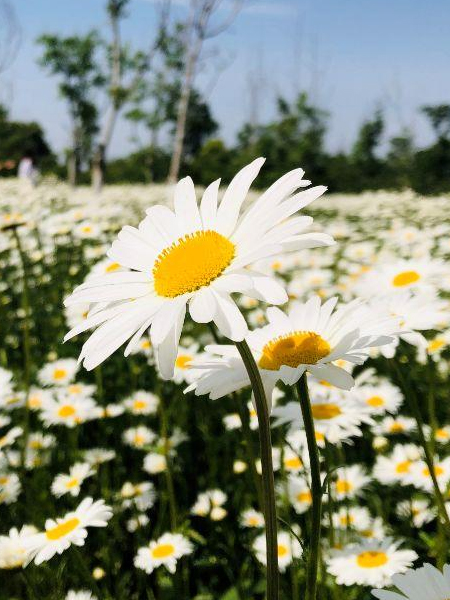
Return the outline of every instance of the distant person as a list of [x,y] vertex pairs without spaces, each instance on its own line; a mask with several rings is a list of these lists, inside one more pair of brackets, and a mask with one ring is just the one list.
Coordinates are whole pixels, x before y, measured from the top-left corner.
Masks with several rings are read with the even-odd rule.
[[27,180],[34,186],[37,181],[38,172],[34,165],[33,160],[30,156],[25,156],[19,161],[18,172],[18,178],[22,180]]

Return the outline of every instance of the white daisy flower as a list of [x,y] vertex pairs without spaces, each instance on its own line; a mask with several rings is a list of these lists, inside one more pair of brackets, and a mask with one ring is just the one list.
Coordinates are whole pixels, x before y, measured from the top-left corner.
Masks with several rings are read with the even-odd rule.
[[67,358],[69,359],[59,359],[45,365],[38,373],[38,379],[41,384],[47,386],[65,386],[73,381],[78,370],[79,366],[76,359]]
[[87,535],[87,527],[105,527],[112,514],[111,508],[105,504],[102,499],[94,502],[92,498],[85,498],[75,510],[56,520],[48,519],[45,524],[45,532],[39,533],[29,537],[26,541],[27,556],[27,563],[33,561],[38,565],[50,559],[56,554],[61,554],[72,545],[83,546]]
[[308,510],[312,503],[312,496],[309,484],[303,478],[295,476],[288,477],[287,486],[288,497],[291,504],[297,514],[302,514]]
[[432,565],[428,563],[417,569],[408,569],[402,574],[396,574],[391,578],[391,582],[399,591],[399,593],[391,591],[377,590],[372,590],[372,595],[381,600],[422,600],[426,598],[428,600],[447,600],[450,596],[450,565],[444,565],[442,572]]
[[420,528],[425,524],[435,519],[437,514],[430,507],[429,500],[413,498],[398,503],[396,512],[401,517],[409,519],[416,528]]
[[179,534],[165,533],[156,540],[150,542],[148,546],[140,548],[134,560],[134,565],[138,568],[143,569],[146,573],[150,574],[157,568],[164,565],[170,573],[175,573],[178,559],[193,552],[193,546],[187,538]]
[[156,452],[152,452],[147,454],[144,458],[143,467],[144,471],[150,474],[157,474],[165,471],[167,467],[167,463],[166,458],[163,454]]
[[12,373],[4,368],[0,367],[0,396],[3,397],[12,394],[13,390],[12,383]]
[[157,438],[156,434],[150,429],[143,425],[139,425],[141,426],[126,429],[123,433],[122,437],[125,444],[129,445],[137,449],[143,449],[147,446],[151,445]]
[[[292,563],[293,559],[302,557],[302,549],[298,540],[289,533],[282,531],[278,532],[278,565],[280,572],[284,572],[288,566]],[[266,566],[267,562],[266,541],[264,533],[256,538],[253,544],[253,549],[259,562]]]
[[387,456],[377,456],[373,472],[374,478],[384,484],[403,483],[407,482],[408,475],[410,474],[413,465],[421,456],[421,452],[419,448],[412,444],[402,445],[396,444],[391,454]]
[[43,405],[39,415],[41,420],[47,425],[64,425],[70,428],[95,418],[98,416],[97,406],[93,400],[89,398],[85,398],[81,397],[73,399],[63,397],[57,400],[52,400],[46,401]]
[[52,483],[51,490],[56,497],[60,497],[68,493],[74,497],[78,496],[80,492],[81,486],[85,479],[91,477],[94,473],[89,463],[84,463],[78,462],[71,466],[68,474],[60,474],[56,476]]
[[388,381],[385,380],[376,385],[364,385],[356,387],[350,393],[361,408],[361,404],[373,415],[382,415],[387,412],[393,414],[397,413],[404,399],[402,394],[399,389]]
[[353,498],[360,495],[363,491],[363,489],[370,481],[370,480],[362,466],[356,464],[356,465],[341,467],[335,470],[335,478],[333,482],[334,497],[339,500],[347,498]]
[[[343,506],[335,513],[332,516],[333,527],[337,529],[341,529],[345,530],[350,527],[358,531],[368,531],[372,521],[369,511],[366,507],[354,506],[349,507]],[[329,524],[327,520],[325,524]]]
[[[433,492],[433,484],[430,471],[424,460],[413,463],[406,479],[407,483],[413,484],[416,488],[421,489],[427,492]],[[447,457],[441,460],[435,457],[434,464],[434,469],[439,488],[444,492],[450,480],[450,457]]]
[[84,451],[83,455],[85,460],[90,464],[94,466],[99,466],[99,465],[114,459],[116,457],[116,453],[114,450],[99,448],[93,448],[88,450]]
[[383,586],[390,583],[392,575],[406,571],[418,557],[415,551],[398,549],[400,542],[394,542],[390,537],[382,541],[376,540],[368,540],[362,543],[350,545],[341,551],[336,551],[327,560],[327,571],[336,577],[336,584],[341,585]]
[[143,527],[145,527],[150,521],[147,515],[143,513],[139,513],[136,517],[129,519],[126,524],[128,531],[132,533]]
[[382,295],[392,293],[398,293],[408,291],[434,293],[440,279],[446,272],[446,266],[443,262],[429,258],[403,260],[389,264],[385,263],[370,270],[360,279],[355,287],[356,293],[361,296],[371,298],[376,295]]
[[66,340],[90,328],[99,327],[84,345],[80,358],[90,371],[131,338],[125,350],[125,356],[133,350],[146,330],[151,326],[150,333],[160,371],[164,379],[172,377],[187,304],[193,320],[202,324],[214,321],[223,336],[241,342],[247,333],[245,320],[229,294],[237,292],[275,304],[284,303],[287,298],[285,290],[271,278],[256,273],[247,267],[255,261],[282,252],[329,245],[333,242],[327,234],[302,232],[313,222],[310,217],[292,217],[302,208],[324,193],[325,187],[318,187],[295,194],[296,189],[309,184],[302,180],[303,172],[300,168],[287,174],[275,183],[240,216],[241,209],[249,188],[265,160],[258,159],[239,172],[230,184],[218,206],[218,180],[207,188],[198,208],[193,182],[189,177],[181,180],[175,188],[174,212],[165,206],[152,206],[138,228],[124,227],[108,253],[109,258],[129,270],[89,279],[64,301],[66,305],[90,302],[95,305],[85,322],[67,333]]
[[413,418],[397,415],[396,417],[388,416],[384,418],[376,425],[372,428],[374,435],[384,435],[407,434],[416,429],[416,423]]
[[31,535],[37,533],[37,529],[32,526],[26,525],[21,528],[20,532],[17,528],[10,529],[8,535],[0,535],[0,569],[13,569],[23,567],[27,557],[27,554],[25,546],[25,540]]
[[389,314],[400,317],[399,328],[399,337],[389,344],[380,348],[381,355],[391,359],[395,354],[398,343],[400,339],[423,350],[427,348],[428,342],[420,331],[435,329],[440,329],[441,323],[446,321],[448,312],[446,302],[437,298],[435,291],[414,293],[407,291],[399,293],[391,293],[382,297],[378,296],[371,303],[384,308]]
[[225,415],[222,420],[226,429],[229,431],[237,429],[240,429],[242,426],[242,422],[239,414],[237,413],[230,413],[232,414]]
[[155,394],[141,390],[137,390],[131,396],[124,400],[124,404],[128,411],[129,411],[133,414],[138,415],[142,414],[145,415],[154,414],[157,412],[160,400]]
[[[356,383],[349,373],[334,363],[339,360],[345,360],[360,365],[367,359],[370,348],[391,342],[395,335],[396,320],[384,315],[379,315],[357,300],[341,307],[333,313],[338,298],[332,298],[322,305],[319,296],[314,296],[305,303],[292,302],[288,315],[274,307],[267,309],[268,325],[249,333],[246,339],[255,356],[269,397],[277,381],[281,380],[285,385],[294,385],[307,370],[318,380],[324,380],[340,388],[349,389]],[[195,390],[196,395],[207,394],[214,399],[250,385],[249,379],[237,349],[233,346],[223,345],[206,346],[207,353],[219,355],[220,358],[206,359],[204,363],[195,362],[200,376],[186,391]]]
[[22,487],[19,478],[17,474],[13,473],[0,473],[0,504],[4,504],[8,505],[14,503],[20,495]]
[[248,528],[262,528],[265,524],[264,517],[262,513],[251,508],[243,511],[240,516],[240,522],[241,526]]
[[122,499],[122,505],[124,508],[128,508],[134,505],[140,511],[145,511],[152,507],[156,498],[156,494],[154,486],[151,482],[143,482],[135,484],[129,482],[125,482],[122,487],[119,494]]
[[53,399],[53,391],[32,386],[29,391],[27,398],[27,404],[30,410],[38,410],[42,407],[44,403],[49,401]]
[[[360,427],[363,423],[370,424],[374,423],[369,414],[368,409],[363,409],[354,401],[348,397],[344,397],[337,394],[322,393],[311,397],[311,406],[314,422],[315,432],[333,444],[351,437],[362,435]],[[273,426],[290,423],[292,428],[303,427],[303,420],[299,403],[293,401],[282,407],[277,407],[272,410],[272,416],[278,417]]]

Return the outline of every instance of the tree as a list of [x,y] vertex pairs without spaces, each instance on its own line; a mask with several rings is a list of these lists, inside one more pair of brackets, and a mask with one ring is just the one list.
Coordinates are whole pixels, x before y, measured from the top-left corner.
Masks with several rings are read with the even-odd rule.
[[2,174],[9,173],[15,173],[15,168],[20,160],[23,156],[28,156],[32,158],[34,162],[41,166],[49,166],[55,164],[54,158],[46,141],[41,127],[36,122],[24,123],[9,120],[7,111],[4,107],[0,105],[0,170]]
[[184,68],[181,86],[180,96],[177,108],[177,118],[173,146],[172,158],[168,177],[168,181],[173,183],[178,179],[185,137],[189,103],[194,82],[198,63],[204,42],[218,35],[228,28],[239,12],[242,5],[242,0],[235,0],[226,19],[217,26],[212,26],[211,21],[215,14],[222,6],[221,0],[189,0],[189,15],[184,30],[183,58]]
[[421,110],[424,115],[428,117],[432,129],[436,137],[435,143],[429,147],[416,153],[413,164],[412,173],[412,184],[415,190],[423,194],[438,193],[449,190],[450,184],[450,105],[443,104],[434,106],[424,106]]
[[106,153],[112,139],[113,133],[118,116],[125,104],[129,102],[140,85],[142,79],[151,66],[152,60],[163,42],[169,13],[170,0],[161,0],[159,11],[159,21],[154,38],[147,52],[138,51],[133,53],[122,42],[121,38],[120,23],[125,17],[130,0],[108,0],[106,8],[109,19],[111,34],[111,42],[106,45],[107,53],[107,73],[106,78],[107,86],[106,91],[109,103],[108,108],[98,139],[93,159],[92,172],[92,183],[95,190],[100,191],[103,184],[105,173]]
[[428,117],[432,128],[438,140],[443,139],[448,139],[450,132],[450,105],[445,104],[433,106],[427,105],[421,108],[422,113]]
[[311,104],[306,93],[300,93],[296,100],[291,103],[282,98],[278,99],[278,113],[276,118],[273,122],[266,125],[256,126],[245,124],[238,136],[238,152],[233,164],[236,169],[258,156],[266,156],[267,164],[258,181],[263,186],[269,184],[271,180],[281,176],[287,169],[301,167],[305,169],[308,177],[315,180],[322,178],[325,172],[326,158],[324,148],[324,136],[326,128],[327,113],[321,109]]
[[60,37],[56,35],[42,35],[37,42],[44,47],[44,51],[39,63],[60,79],[59,90],[61,97],[66,100],[71,121],[71,147],[68,154],[68,179],[71,185],[75,186],[83,162],[88,163],[91,157],[93,137],[98,130],[97,121],[98,114],[93,98],[93,91],[103,85],[104,79],[97,66],[96,54],[99,46],[99,39],[97,33],[93,31],[84,36]]
[[367,120],[362,124],[351,153],[351,160],[357,171],[359,181],[355,181],[355,191],[359,191],[362,189],[372,189],[380,187],[380,182],[383,171],[384,162],[377,156],[376,152],[380,144],[385,125],[382,111],[377,109],[372,119]]

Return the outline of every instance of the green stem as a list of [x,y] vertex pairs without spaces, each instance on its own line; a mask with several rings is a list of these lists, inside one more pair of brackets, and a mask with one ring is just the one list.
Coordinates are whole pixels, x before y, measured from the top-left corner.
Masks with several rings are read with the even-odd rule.
[[307,582],[305,600],[315,600],[316,596],[317,586],[318,567],[320,560],[320,546],[321,524],[322,500],[322,487],[321,483],[319,454],[315,434],[314,424],[306,376],[306,371],[302,376],[297,385],[297,390],[299,398],[306,436],[310,463],[312,503],[311,516],[311,533],[307,564]]
[[177,527],[177,507],[172,472],[172,467],[170,457],[170,451],[168,431],[168,423],[164,397],[161,390],[159,407],[161,422],[161,436],[163,443],[163,452],[166,463],[166,467],[164,472],[166,481],[167,491],[169,503],[170,517],[171,528],[174,532]]
[[425,459],[432,481],[435,500],[438,512],[445,526],[448,535],[450,535],[450,519],[445,506],[445,502],[436,477],[433,455],[427,442],[424,430],[424,424],[416,394],[412,387],[408,385],[398,365],[393,361],[395,365],[399,381],[406,397],[407,397],[414,417],[416,421],[420,442],[425,454]]
[[266,541],[267,573],[266,596],[267,600],[278,600],[279,596],[278,550],[277,531],[277,522],[271,439],[268,405],[264,388],[259,370],[252,353],[246,341],[235,342],[248,374],[254,395],[259,427],[259,433],[262,473],[262,478]]
[[21,307],[24,313],[23,322],[23,346],[24,368],[23,384],[25,391],[25,401],[23,427],[23,441],[21,453],[21,462],[22,468],[25,468],[29,432],[30,410],[28,402],[31,374],[31,349],[30,326],[30,306],[28,276],[27,263],[25,255],[17,228],[13,228],[12,231],[19,255],[22,270],[23,282],[21,300]]
[[325,460],[327,476],[328,508],[329,535],[329,542],[332,549],[335,545],[335,540],[333,520],[333,504],[331,480],[331,473],[333,465],[331,448],[328,441],[325,439]]
[[246,405],[242,403],[234,392],[232,395],[235,401],[239,415],[241,420],[245,443],[248,455],[249,467],[249,471],[253,480],[257,495],[258,503],[260,510],[263,511],[263,502],[261,486],[261,481],[256,468],[256,457],[253,445],[252,432],[249,423],[249,414]]

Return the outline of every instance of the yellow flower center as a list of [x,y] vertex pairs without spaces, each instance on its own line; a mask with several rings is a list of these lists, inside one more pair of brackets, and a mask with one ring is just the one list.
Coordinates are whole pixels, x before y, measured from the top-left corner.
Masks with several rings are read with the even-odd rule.
[[435,352],[439,350],[443,347],[444,347],[446,343],[444,339],[442,338],[435,338],[437,339],[431,341],[428,345],[427,349],[429,353]]
[[248,526],[255,527],[259,525],[260,523],[260,522],[258,518],[253,516],[254,517],[249,517],[247,521]]
[[271,370],[279,370],[284,365],[295,368],[302,364],[315,364],[330,353],[331,347],[321,336],[314,332],[310,331],[295,331],[295,332],[273,339],[264,346],[261,357],[259,361],[259,365],[262,369]]
[[136,410],[142,410],[146,408],[147,404],[145,401],[136,399],[133,403],[133,409]]
[[[438,477],[444,474],[444,469],[438,465],[437,465],[435,466],[434,467],[434,472],[436,476],[437,477]],[[422,472],[425,477],[429,477],[431,476],[430,469],[429,471],[428,467],[425,467]]]
[[67,371],[64,369],[60,368],[56,368],[53,373],[53,376],[55,380],[60,380],[65,378],[67,374]]
[[394,433],[398,432],[402,432],[404,430],[404,426],[401,423],[397,422],[393,422],[390,427],[390,431]]
[[36,408],[40,407],[42,403],[40,397],[38,396],[30,396],[28,400],[28,406],[31,408]]
[[65,418],[72,416],[76,413],[75,408],[71,405],[64,405],[59,408],[58,412],[58,416]]
[[173,555],[173,554],[175,550],[174,546],[171,544],[160,544],[151,550],[151,555],[152,553],[153,558],[159,559],[163,559]]
[[341,410],[338,405],[331,403],[323,403],[319,404],[312,404],[311,409],[312,407],[312,413],[314,419],[322,420],[331,419],[341,414]]
[[188,355],[179,355],[176,360],[175,363],[176,368],[185,369],[189,368],[189,365],[192,359],[192,356]]
[[278,545],[278,557],[282,557],[287,555],[288,553],[288,549],[285,545],[279,544]]
[[341,525],[346,526],[352,524],[354,521],[354,517],[351,515],[341,515],[340,517],[340,521]]
[[420,279],[420,274],[415,271],[411,270],[412,271],[406,271],[399,273],[393,278],[392,283],[395,287],[401,287],[410,285],[416,282]]
[[310,491],[306,491],[298,493],[296,497],[299,502],[310,503],[312,502],[312,496]]
[[435,433],[435,437],[438,439],[446,440],[450,437],[449,436],[448,432],[444,429],[437,429]]
[[67,535],[77,528],[80,523],[79,519],[74,517],[74,518],[69,519],[46,531],[46,537],[50,540],[54,541],[66,536]]
[[336,483],[336,489],[338,493],[342,494],[349,493],[353,488],[353,487],[352,483],[346,480],[340,479],[338,479]]
[[120,269],[120,264],[116,262],[114,262],[110,264],[105,268],[106,273],[114,272]]
[[379,396],[373,396],[366,400],[366,402],[367,404],[372,407],[379,407],[384,405],[385,403],[383,398]]
[[284,460],[284,464],[287,469],[298,469],[300,468],[304,465],[299,457],[293,457]]
[[0,478],[0,485],[6,485],[8,483],[9,479],[7,476],[3,476],[1,477]]
[[141,343],[141,348],[143,349],[147,349],[151,348],[151,344],[149,340],[142,340]]
[[144,436],[140,435],[141,434],[136,434],[134,438],[134,443],[139,446],[144,444],[145,441]]
[[82,389],[82,387],[78,384],[73,384],[68,387],[69,394],[76,394],[74,395],[81,393]]
[[396,465],[396,472],[400,474],[403,473],[408,473],[411,465],[411,461],[406,460],[406,461],[401,462]]
[[230,240],[218,233],[211,230],[193,232],[180,238],[170,246],[162,251],[156,259],[153,271],[155,292],[160,296],[173,298],[183,294],[193,292],[209,284],[222,274],[225,269],[229,266],[235,255],[235,246]]
[[367,551],[360,553],[357,557],[357,563],[359,567],[366,568],[376,568],[385,565],[388,561],[387,553],[375,551]]
[[79,480],[76,478],[71,478],[66,484],[66,488],[71,489],[79,485]]

